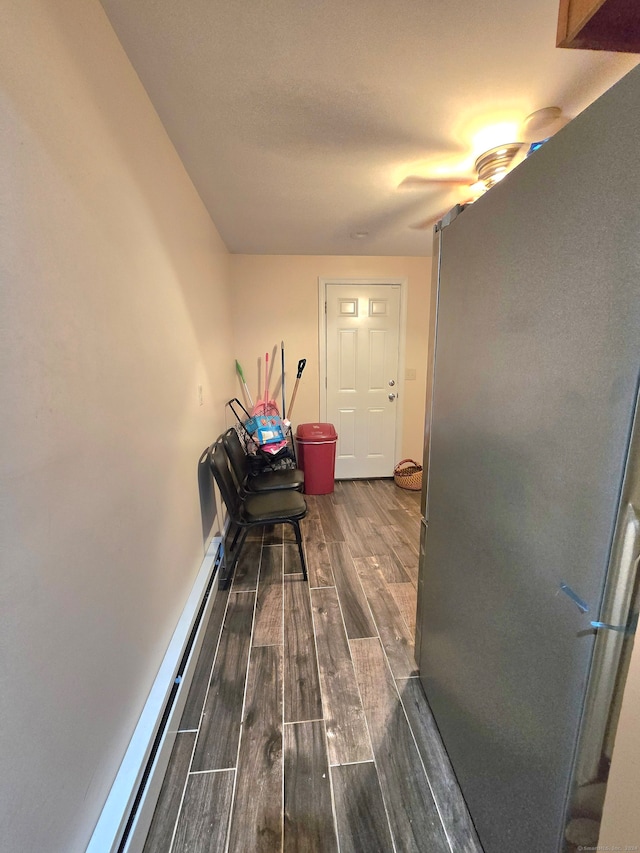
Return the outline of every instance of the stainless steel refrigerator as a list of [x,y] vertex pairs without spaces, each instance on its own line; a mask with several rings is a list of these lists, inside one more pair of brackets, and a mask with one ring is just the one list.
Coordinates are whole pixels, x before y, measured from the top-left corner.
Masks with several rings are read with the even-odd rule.
[[640,357],[640,69],[636,69],[472,206],[453,212],[436,230],[438,281],[433,386],[426,427],[424,515],[416,644],[422,683],[486,853],[550,853],[564,849],[567,822],[580,816],[580,788],[605,779],[626,660],[634,628],[640,509],[640,441],[637,416]]

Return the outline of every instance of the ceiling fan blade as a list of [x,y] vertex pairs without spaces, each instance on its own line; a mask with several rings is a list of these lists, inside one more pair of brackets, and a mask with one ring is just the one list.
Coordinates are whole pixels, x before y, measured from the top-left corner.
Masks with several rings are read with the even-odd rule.
[[[410,225],[409,228],[413,230],[427,230],[431,228],[447,214],[451,210],[453,206],[451,206],[438,213],[437,215]],[[470,204],[473,204],[475,200],[473,197],[469,197],[458,202],[459,207],[464,207]]]
[[454,186],[469,185],[474,183],[476,179],[472,177],[468,177],[432,178],[412,175],[407,177],[398,185],[398,189],[413,189],[433,185],[443,185]]
[[413,230],[429,230],[449,211],[445,210],[438,214],[437,216],[428,218],[428,219],[409,225],[409,228]]
[[522,142],[531,143],[541,141],[546,139],[554,135],[570,121],[569,117],[563,114],[560,107],[554,106],[540,109],[527,116],[522,123],[520,130],[520,134]]

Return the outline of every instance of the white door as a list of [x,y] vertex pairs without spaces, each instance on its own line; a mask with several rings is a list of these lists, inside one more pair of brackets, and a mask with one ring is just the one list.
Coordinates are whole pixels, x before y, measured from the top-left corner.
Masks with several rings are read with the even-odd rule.
[[392,476],[395,460],[400,326],[400,284],[326,284],[326,378],[327,420],[335,425],[338,435],[336,459],[336,475],[337,479]]

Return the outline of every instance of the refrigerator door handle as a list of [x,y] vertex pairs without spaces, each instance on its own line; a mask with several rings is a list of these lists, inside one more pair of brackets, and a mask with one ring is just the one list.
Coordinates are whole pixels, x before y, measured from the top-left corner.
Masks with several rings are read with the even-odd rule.
[[590,624],[594,629],[600,629],[614,631],[623,633],[627,635],[634,635],[636,632],[638,620],[638,614],[634,614],[630,619],[628,625],[614,625],[603,622],[595,621],[591,621]]
[[[606,604],[603,610],[608,611],[607,616],[613,617],[613,621],[592,621],[590,625],[596,629],[616,631],[630,635],[634,634],[637,626],[638,618],[638,613],[633,611],[633,593],[636,581],[636,576],[640,554],[640,520],[638,511],[633,504],[629,503],[626,508],[623,531],[616,568],[608,594],[605,599]],[[626,624],[611,624],[615,622],[620,623],[626,618]]]
[[624,645],[635,632],[638,619],[636,596],[636,578],[640,553],[640,516],[633,502],[627,502],[621,513],[603,600],[598,619],[590,624],[596,631],[593,660],[590,676],[581,736],[581,747],[575,774],[576,785],[586,784],[597,778],[607,733],[615,687]]

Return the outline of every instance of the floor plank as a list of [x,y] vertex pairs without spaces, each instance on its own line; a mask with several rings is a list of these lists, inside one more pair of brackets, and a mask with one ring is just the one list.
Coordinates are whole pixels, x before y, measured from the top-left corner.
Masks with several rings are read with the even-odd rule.
[[420,515],[421,491],[415,492],[410,490],[402,489],[396,485],[394,480],[391,479],[375,481],[375,486],[376,490],[379,494],[384,496],[387,506],[401,509],[419,517]]
[[282,645],[283,641],[283,546],[265,546],[263,549],[252,643],[255,646]]
[[387,510],[394,509],[400,509],[404,511],[404,506],[398,495],[402,492],[392,479],[383,479],[373,481],[371,485],[375,495],[375,500],[379,503],[383,503]]
[[333,504],[338,504],[343,503],[349,499],[345,494],[345,490],[344,485],[346,481],[335,481],[334,486],[334,491],[331,496]]
[[420,682],[418,678],[411,678],[397,683],[402,703],[413,732],[422,760],[431,783],[431,788],[452,845],[452,849],[461,853],[482,853],[482,849],[462,795]]
[[302,526],[303,540],[310,587],[318,587],[333,586],[335,582],[327,549],[327,545],[319,518],[303,519]]
[[347,545],[341,542],[332,542],[327,545],[347,632],[347,636],[351,639],[377,636],[377,631],[371,616],[367,600],[360,584],[354,563]]
[[[411,576],[404,567],[405,563],[417,565],[417,556],[414,558],[401,533],[396,532],[390,525],[382,526],[371,522],[369,518],[354,516],[349,506],[335,508],[351,554],[353,558],[378,557],[386,557],[388,565],[392,566],[398,581],[411,581]],[[403,561],[395,547],[396,543],[405,559]]]
[[329,763],[333,765],[370,760],[372,755],[370,742],[336,591],[333,587],[311,590],[311,597],[327,739]]
[[337,853],[338,849],[332,810],[330,785],[323,723],[317,721],[285,725],[284,752],[285,781],[284,788],[284,853]]
[[255,592],[230,593],[223,631],[225,642],[221,642],[214,666],[209,691],[206,699],[191,770],[200,771],[231,768],[236,766],[239,734],[255,599]]
[[450,848],[433,799],[428,781],[398,694],[379,641],[375,639],[361,639],[350,642],[354,665],[369,728],[382,792],[396,849],[408,853],[419,853],[428,849],[432,853],[450,853]]
[[300,556],[297,544],[294,538],[294,544],[285,542],[284,547],[284,574],[296,574],[301,572],[302,568]]
[[361,518],[366,518],[366,507],[360,502],[357,488],[356,481],[350,481],[346,480],[341,482],[343,498],[336,504],[348,508],[350,513],[355,516]]
[[172,853],[218,853],[225,848],[234,781],[235,770],[190,775],[186,787],[184,800],[178,821]]
[[351,505],[340,505],[335,508],[336,515],[339,520],[342,531],[352,556],[357,557],[369,556],[372,552],[370,548],[373,531],[371,526],[366,517],[356,515],[353,510]]
[[420,506],[421,500],[421,492],[403,489],[402,489],[394,485],[397,498],[403,509],[410,513],[413,516],[418,519],[420,518],[421,510]]
[[173,748],[167,771],[142,853],[169,853],[175,825],[186,782],[196,735],[196,731],[178,732]]
[[365,510],[367,519],[375,528],[386,524],[386,513],[383,504],[379,501],[374,499],[374,494],[371,485],[371,481],[356,481],[356,493],[358,500]]
[[417,592],[413,583],[397,583],[388,585],[388,587],[410,631],[411,638],[415,635],[417,599]]
[[264,532],[263,545],[283,545],[283,529],[284,525],[280,524],[275,525],[265,525]]
[[417,587],[419,558],[418,554],[419,544],[419,526],[410,518],[406,512],[402,511],[406,518],[412,522],[413,533],[409,532],[406,528],[398,524],[392,524],[384,529],[384,535],[403,566],[410,579]]
[[[402,702],[389,667],[397,674],[410,672],[403,640],[411,640],[415,598],[412,571],[400,562],[414,562],[420,519],[419,494],[403,492],[390,481],[339,482],[331,495],[306,496],[308,512],[302,524],[311,584],[303,582],[296,551],[279,527],[267,532],[263,545],[263,529],[252,530],[230,594],[218,592],[182,723],[196,729],[204,701],[200,730],[180,733],[196,740],[193,767],[184,784],[189,748],[185,740],[180,756],[176,745],[145,853],[164,853],[174,824],[177,844],[169,853],[195,851],[331,851],[412,851],[480,853],[466,809],[416,677],[399,679]],[[365,760],[347,761],[362,755],[363,717],[369,751]],[[434,803],[434,797],[448,827],[442,829]],[[228,596],[229,612],[223,617],[224,596]],[[386,524],[370,523],[378,514]],[[204,700],[209,674],[212,683]],[[353,553],[364,554],[354,562]]]
[[248,529],[246,537],[247,541],[257,541],[262,542],[264,533],[264,526],[254,526]]
[[282,646],[277,646],[253,647],[250,661],[245,708],[238,761],[236,789],[230,831],[229,851],[251,851],[257,853],[270,853],[282,847],[282,795],[283,773],[282,744]]
[[406,583],[411,581],[410,577],[398,559],[388,554],[369,556],[361,558],[369,564],[372,569],[380,569],[387,584]]
[[307,513],[304,520],[312,518],[320,520],[319,508],[320,502],[326,502],[328,496],[320,496],[305,494],[304,496],[307,507]]
[[330,767],[334,796],[337,826],[341,853],[393,853],[394,849],[376,769],[373,762]]
[[317,501],[318,510],[324,537],[326,542],[343,542],[345,538],[336,513],[336,506],[329,500]]
[[322,709],[320,687],[315,649],[309,590],[307,583],[299,575],[287,575],[284,580],[285,642],[284,687],[284,718],[286,722],[294,722],[321,719]]
[[257,582],[259,571],[262,546],[262,536],[258,539],[247,539],[243,547],[240,559],[237,564],[234,573],[231,589],[235,592],[251,590],[255,590],[257,586]]
[[392,492],[387,493],[385,489],[381,486],[382,481],[378,480],[366,480],[360,481],[359,488],[364,488],[364,496],[360,497],[360,492],[356,491],[356,498],[359,498],[361,502],[361,506],[364,505],[366,517],[371,518],[371,512],[370,505],[373,504],[376,509],[376,513],[378,517],[376,522],[377,526],[382,527],[392,522],[389,512],[392,508],[398,509],[402,506],[391,498]]
[[181,730],[198,729],[211,674],[212,668],[217,649],[227,605],[229,590],[217,590],[208,623],[185,706],[179,728]]
[[385,582],[380,570],[372,568],[370,564],[362,560],[354,560],[355,566],[371,609],[378,633],[388,659],[391,670],[395,678],[407,678],[417,674],[418,670],[414,658],[414,644],[413,637],[398,607],[389,591],[390,587]]
[[[408,541],[408,537],[397,524],[389,524],[380,528],[380,534],[384,539],[397,571],[402,573],[404,582],[409,581],[418,587],[418,554],[412,544]],[[414,524],[416,537],[418,536],[419,526]],[[391,583],[398,583],[392,579]]]
[[415,522],[415,515],[410,514],[404,509],[391,509],[389,513],[391,517],[391,524],[395,525],[401,529],[405,536],[409,545],[417,555],[419,552],[419,527]]
[[283,542],[286,546],[287,543],[292,543],[296,544],[295,532],[293,526],[290,524],[283,524],[282,527]]

